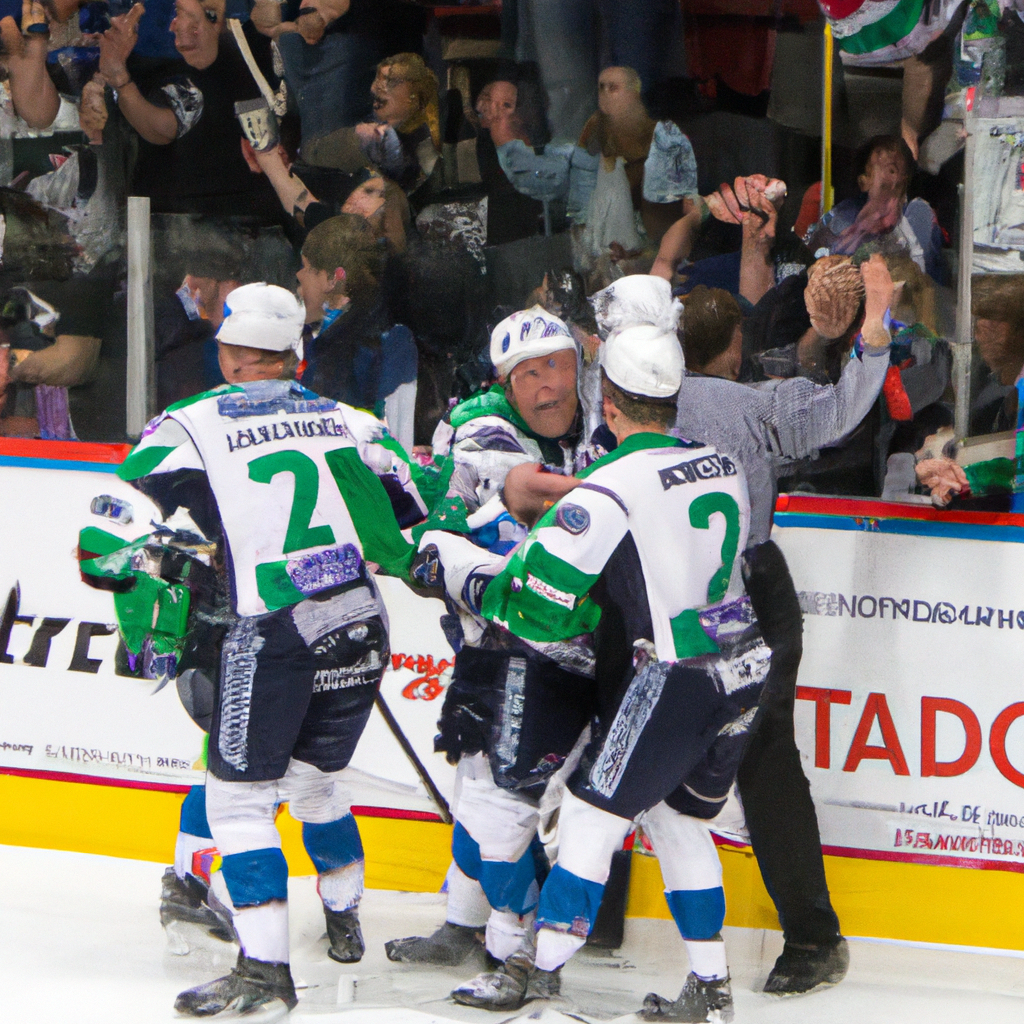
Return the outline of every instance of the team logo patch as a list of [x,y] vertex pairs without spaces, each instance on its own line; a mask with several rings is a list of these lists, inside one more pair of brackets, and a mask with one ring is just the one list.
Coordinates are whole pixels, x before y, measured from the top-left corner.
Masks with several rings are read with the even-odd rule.
[[585,508],[572,504],[562,504],[556,514],[556,525],[573,535],[580,535],[586,532],[590,524],[590,514]]
[[507,331],[503,339],[501,346],[501,350],[504,355],[509,349],[511,340],[510,335]]

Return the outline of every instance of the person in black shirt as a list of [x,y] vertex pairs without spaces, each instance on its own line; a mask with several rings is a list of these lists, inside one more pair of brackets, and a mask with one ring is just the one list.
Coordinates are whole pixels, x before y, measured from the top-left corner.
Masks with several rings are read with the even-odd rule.
[[[171,27],[177,48],[187,67],[158,79],[144,92],[133,79],[125,64],[135,44],[142,6],[138,3],[128,14],[111,19],[111,27],[101,38],[100,72],[85,88],[91,92],[110,85],[120,111],[142,139],[132,185],[133,194],[150,196],[153,212],[213,215],[254,216],[266,220],[277,219],[277,201],[266,178],[251,171],[242,154],[241,135],[234,114],[234,102],[258,97],[259,91],[232,37],[225,33],[225,0],[177,0]],[[250,28],[246,28],[255,55],[269,58],[269,42]],[[83,131],[103,126],[95,125],[83,102]]]

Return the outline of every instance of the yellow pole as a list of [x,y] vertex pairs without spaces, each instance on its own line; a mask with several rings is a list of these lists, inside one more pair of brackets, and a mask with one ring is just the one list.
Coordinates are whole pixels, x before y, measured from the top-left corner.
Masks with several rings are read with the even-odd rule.
[[832,208],[834,200],[832,177],[833,90],[832,71],[833,67],[834,41],[830,24],[826,20],[824,30],[823,53],[822,139],[822,180],[821,213],[825,214]]

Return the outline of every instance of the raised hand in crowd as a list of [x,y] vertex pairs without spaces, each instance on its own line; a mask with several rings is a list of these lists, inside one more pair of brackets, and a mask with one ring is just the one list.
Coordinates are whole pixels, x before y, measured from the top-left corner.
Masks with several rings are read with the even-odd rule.
[[657,256],[652,266],[650,273],[672,282],[679,263],[688,257],[701,227],[710,215],[709,205],[705,198],[698,195],[684,199],[684,216],[675,222],[665,233],[660,244]]
[[754,304],[775,283],[768,257],[775,234],[778,211],[785,199],[787,192],[785,182],[759,174],[736,177],[732,186],[724,182],[718,190],[705,197],[697,195],[683,199],[684,216],[674,223],[663,237],[650,274],[672,281],[677,265],[689,255],[701,227],[711,215],[726,223],[744,226],[745,276],[741,265],[741,294]]
[[350,0],[303,0],[296,23],[297,30],[308,45],[314,45],[320,41],[329,25],[347,12],[350,6]]
[[348,12],[352,0],[304,0],[297,18],[293,21],[282,20],[281,6],[278,0],[257,0],[250,15],[254,27],[262,34],[274,39],[285,33],[298,32],[309,46],[319,43],[330,24]]
[[121,89],[130,82],[130,76],[127,70],[127,60],[137,42],[138,34],[137,26],[146,10],[142,4],[136,4],[126,14],[112,17],[109,29],[101,36],[99,43],[100,49],[99,72],[113,89]]
[[777,210],[764,191],[752,187],[746,190],[746,202],[741,205],[742,240],[739,285],[740,294],[754,306],[775,284],[774,273],[771,258],[771,249],[775,238],[777,222]]
[[860,265],[860,272],[864,282],[865,292],[864,322],[862,328],[862,334],[865,344],[877,347],[887,347],[891,340],[884,322],[885,314],[892,306],[895,288],[887,264],[881,254],[876,253]]
[[59,95],[46,69],[46,62],[50,29],[46,10],[40,0],[23,0],[20,29],[14,17],[8,16],[0,20],[0,38],[6,58],[12,102],[16,113],[33,129],[47,128],[55,119],[60,107]]
[[83,87],[79,110],[80,127],[91,145],[98,145],[103,143],[103,132],[109,117],[106,101],[106,92],[107,80],[98,72]]
[[737,176],[732,186],[724,182],[717,191],[705,198],[712,216],[726,223],[742,224],[744,215],[750,209],[762,209],[762,205],[753,198],[757,196],[767,200],[776,211],[782,206],[787,194],[786,184],[779,179],[771,179],[761,173],[747,176]]
[[[178,124],[174,114],[169,108],[156,106],[145,99],[127,70],[127,59],[137,41],[139,22],[146,11],[141,3],[137,3],[126,14],[111,18],[111,26],[100,39],[99,75],[115,92],[118,104],[126,119],[144,140],[156,145],[167,145],[177,137]],[[177,25],[182,20],[182,9],[178,6],[173,24]],[[180,44],[181,33],[179,29],[175,32],[178,49],[188,59]]]
[[300,178],[291,172],[290,165],[283,147],[276,145],[262,150],[255,147],[247,136],[241,140],[243,157],[253,172],[265,174],[273,187],[285,211],[294,217],[302,225],[305,211],[309,205],[319,201],[309,190]]
[[740,294],[752,304],[756,304],[775,284],[770,255],[775,236],[778,208],[782,205],[787,193],[785,183],[778,179],[770,179],[762,173],[748,176],[738,176],[731,187],[726,182],[706,200],[711,215],[726,223],[740,224],[743,228],[739,285]]

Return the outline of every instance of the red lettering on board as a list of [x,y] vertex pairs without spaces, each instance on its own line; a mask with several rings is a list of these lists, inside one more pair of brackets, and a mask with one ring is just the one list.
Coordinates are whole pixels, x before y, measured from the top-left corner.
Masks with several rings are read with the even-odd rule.
[[[849,750],[843,771],[855,772],[863,759],[888,760],[895,774],[909,776],[910,772],[894,724],[885,695],[873,692],[869,694]],[[881,731],[883,746],[869,745],[867,740],[876,718]]]
[[[969,707],[961,702],[950,698],[924,696],[921,702],[921,777],[951,777],[964,774],[976,764],[981,751],[982,735],[980,724],[977,717]],[[955,761],[937,762],[935,755],[936,716],[939,711],[953,715],[959,719],[965,731],[965,745],[962,753]]]
[[852,691],[797,685],[796,690],[796,698],[815,702],[815,767],[827,769],[830,767],[830,727],[831,723],[830,710],[832,704],[849,705],[852,699]]
[[992,759],[1000,773],[1009,781],[1024,789],[1024,775],[1009,762],[1005,747],[1006,735],[1011,724],[1024,715],[1024,703],[1018,702],[1007,707],[997,716],[991,728],[989,745]]

